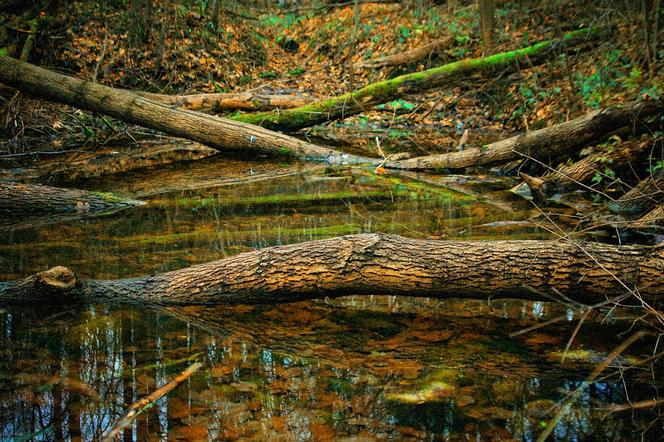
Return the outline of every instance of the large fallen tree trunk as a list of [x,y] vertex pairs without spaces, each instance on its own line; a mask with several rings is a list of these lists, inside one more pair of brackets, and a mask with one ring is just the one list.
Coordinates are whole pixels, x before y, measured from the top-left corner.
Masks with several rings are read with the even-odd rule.
[[465,78],[469,75],[478,72],[489,74],[510,69],[517,69],[521,66],[529,66],[547,59],[591,37],[597,33],[587,29],[583,29],[566,34],[562,39],[544,41],[532,46],[483,58],[464,60],[423,71],[408,74],[384,81],[368,85],[356,91],[337,97],[316,102],[299,108],[276,112],[246,114],[233,117],[233,119],[277,130],[294,130],[332,120],[348,117],[362,112],[382,103],[413,93],[450,84],[453,79]]
[[137,92],[137,94],[149,99],[178,108],[192,110],[215,112],[219,112],[239,110],[250,111],[265,111],[277,109],[287,109],[301,107],[316,101],[313,97],[308,97],[285,95],[265,95],[246,93],[215,93],[180,95],[168,95],[144,92]]
[[362,162],[368,159],[355,157],[319,147],[292,137],[256,126],[187,110],[174,109],[167,105],[147,99],[129,91],[116,89],[63,75],[5,56],[0,56],[0,82],[16,88],[39,98],[52,100],[80,108],[109,115],[129,122],[201,143],[220,150],[230,150],[247,149],[268,154],[334,162]]
[[66,267],[57,267],[20,280],[0,284],[0,301],[11,302],[49,301],[63,303],[79,300],[99,300],[153,304],[273,303],[354,294],[382,294],[446,298],[472,298],[505,297],[539,299],[543,296],[565,296],[580,302],[593,303],[636,290],[645,299],[661,299],[664,294],[664,247],[615,246],[593,243],[578,245],[560,241],[492,241],[488,242],[417,240],[394,235],[362,234],[263,249],[204,264],[156,275],[130,279],[81,281]]
[[379,68],[389,66],[396,66],[414,63],[427,58],[438,52],[449,48],[455,40],[455,36],[451,35],[444,38],[437,39],[425,45],[414,48],[413,49],[361,63],[358,67],[367,68]]
[[546,163],[555,162],[567,157],[575,151],[605,137],[623,127],[634,125],[664,111],[664,99],[650,102],[629,103],[621,107],[609,107],[593,111],[575,119],[549,127],[522,134],[481,147],[443,154],[424,156],[384,164],[385,168],[416,170],[458,170],[470,167],[489,166],[522,158],[532,158]]

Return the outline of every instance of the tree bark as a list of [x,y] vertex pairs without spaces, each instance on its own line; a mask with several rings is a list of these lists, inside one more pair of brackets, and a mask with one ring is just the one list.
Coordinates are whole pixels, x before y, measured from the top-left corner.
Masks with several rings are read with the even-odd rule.
[[450,85],[453,80],[467,77],[471,74],[479,72],[489,74],[531,65],[552,57],[569,48],[594,36],[598,33],[585,28],[566,34],[562,39],[544,41],[532,46],[483,58],[459,61],[420,72],[411,73],[384,81],[368,85],[360,89],[335,98],[319,101],[302,107],[281,112],[269,112],[239,115],[233,119],[277,130],[295,130],[324,122],[348,117],[362,112],[382,103],[413,93],[437,87]]
[[644,215],[640,218],[632,222],[628,225],[630,228],[642,230],[652,229],[656,229],[664,227],[664,205],[659,205]]
[[315,101],[313,97],[302,97],[287,95],[265,95],[246,93],[217,93],[201,94],[179,95],[168,95],[144,92],[137,92],[137,94],[144,97],[163,104],[182,109],[194,110],[218,113],[226,111],[244,110],[245,111],[260,111],[295,108],[307,105]]
[[561,166],[555,171],[547,174],[540,180],[526,181],[533,192],[541,192],[543,197],[549,197],[558,193],[566,192],[584,185],[590,185],[593,179],[597,173],[603,173],[607,167],[614,171],[619,171],[630,163],[638,160],[640,156],[651,148],[650,143],[636,142],[620,143],[609,150],[597,149],[589,155],[575,162]]
[[575,119],[546,128],[522,134],[481,147],[451,153],[419,157],[396,162],[387,162],[384,167],[397,169],[420,170],[458,170],[470,167],[489,166],[522,158],[532,158],[547,163],[555,162],[567,157],[576,150],[601,139],[621,128],[639,123],[650,117],[660,114],[664,111],[664,99],[651,102],[629,103],[621,107],[610,107],[593,111]]
[[145,204],[141,201],[134,200],[110,193],[91,192],[82,190],[58,188],[49,186],[20,184],[0,181],[0,231],[9,231],[75,219],[98,216]]
[[491,49],[493,45],[494,14],[495,10],[495,5],[494,0],[479,0],[480,17],[482,36],[485,48],[487,51]]
[[390,66],[396,66],[415,63],[427,58],[438,52],[442,51],[450,47],[455,40],[455,36],[451,35],[444,38],[437,39],[425,45],[414,48],[410,50],[372,60],[369,60],[359,65],[359,67],[366,68],[380,68]]
[[654,175],[647,178],[639,183],[638,185],[614,202],[610,203],[608,207],[612,212],[633,218],[637,218],[645,214],[664,201],[664,171],[661,170]]
[[37,214],[54,213],[80,213],[100,211],[122,207],[128,207],[145,204],[140,201],[130,199],[110,193],[92,192],[82,190],[61,188],[39,185],[30,185],[0,181],[0,216],[7,218],[19,218]]
[[145,305],[251,303],[270,303],[355,294],[381,294],[444,298],[472,298],[505,297],[532,299],[562,295],[580,302],[592,303],[628,293],[627,287],[640,293],[646,299],[661,299],[664,294],[664,247],[618,246],[590,243],[579,246],[570,242],[547,241],[443,241],[410,239],[394,235],[361,234],[270,248],[241,254],[221,260],[152,276],[115,280],[79,280],[72,271],[64,267],[57,267],[17,281],[0,283],[0,302],[53,302],[62,303],[87,300],[140,303]]
[[63,75],[8,57],[0,56],[0,82],[24,91],[39,98],[48,99],[95,112],[103,113],[129,122],[202,143],[219,150],[236,150],[241,149],[268,154],[334,162],[363,162],[367,160],[316,146],[289,136],[252,125],[191,111],[173,109],[168,106],[140,96],[130,91],[116,89]]

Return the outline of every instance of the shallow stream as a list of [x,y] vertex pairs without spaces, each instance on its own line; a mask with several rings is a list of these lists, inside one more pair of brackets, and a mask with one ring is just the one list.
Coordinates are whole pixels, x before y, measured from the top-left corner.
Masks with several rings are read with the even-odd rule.
[[[565,399],[624,337],[618,336],[632,324],[625,312],[609,311],[586,321],[562,363],[563,351],[578,322],[579,313],[562,305],[521,301],[467,301],[376,296],[354,296],[278,305],[168,308],[158,310],[119,305],[0,307],[0,440],[98,440],[129,405],[167,383],[196,360],[204,363],[203,369],[143,413],[123,433],[124,440],[534,440]],[[425,183],[400,175],[377,175],[366,169],[212,159],[69,185],[119,193],[146,201],[147,205],[103,216],[60,221],[34,220],[0,232],[0,280],[15,279],[55,265],[66,265],[85,278],[120,278],[175,269],[265,247],[361,232],[388,232],[416,238],[465,239],[549,238],[548,228],[525,221],[536,211],[530,203],[499,189],[505,185],[486,178],[458,177]],[[650,415],[608,411],[611,405],[652,398],[649,382],[629,372],[590,384],[553,431],[555,440],[634,440],[650,423]],[[643,345],[615,362],[621,365],[648,354],[653,348]],[[555,318],[563,320],[513,337],[509,334]]]

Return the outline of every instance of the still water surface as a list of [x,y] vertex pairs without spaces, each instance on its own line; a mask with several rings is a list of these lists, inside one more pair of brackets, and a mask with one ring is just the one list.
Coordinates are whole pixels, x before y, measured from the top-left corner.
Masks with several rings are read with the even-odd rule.
[[[130,404],[165,384],[196,360],[204,363],[204,368],[145,412],[121,436],[129,440],[534,440],[561,402],[620,341],[618,334],[630,326],[630,320],[603,313],[587,323],[574,341],[569,358],[562,364],[560,356],[579,318],[578,312],[553,304],[517,301],[467,301],[388,297],[378,295],[369,297],[346,297],[272,306],[198,307],[155,309],[105,304],[53,307],[0,307],[0,440],[97,440]],[[148,205],[101,217],[55,222],[37,219],[0,233],[0,280],[14,279],[57,264],[67,265],[84,277],[117,278],[175,269],[263,247],[360,232],[389,232],[417,238],[466,239],[547,238],[547,229],[523,221],[533,214],[533,207],[510,194],[493,191],[491,182],[455,180],[452,190],[440,183],[423,184],[402,176],[379,176],[362,169],[330,169],[310,165],[236,162],[216,159],[75,184],[90,189],[120,192],[146,201]],[[609,413],[607,406],[651,398],[652,392],[647,379],[625,371],[624,380],[614,375],[588,387],[553,433],[557,440],[633,440],[651,421],[649,414]],[[512,338],[510,333],[562,315],[563,321]],[[652,350],[644,345],[616,362],[625,365]]]

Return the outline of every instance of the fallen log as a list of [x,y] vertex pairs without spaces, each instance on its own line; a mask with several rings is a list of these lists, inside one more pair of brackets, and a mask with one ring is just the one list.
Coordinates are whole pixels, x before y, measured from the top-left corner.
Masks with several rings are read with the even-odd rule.
[[265,111],[277,109],[287,109],[301,107],[316,101],[314,97],[307,97],[287,95],[265,95],[246,93],[215,93],[180,95],[170,95],[142,92],[137,92],[137,94],[144,97],[176,108],[212,112],[216,113],[239,110],[248,111]]
[[112,193],[92,192],[75,189],[68,189],[39,185],[30,185],[0,181],[0,215],[4,218],[19,218],[36,214],[79,213],[102,211],[123,207],[130,207],[144,204],[143,202],[126,198]]
[[602,149],[594,149],[592,153],[576,162],[562,165],[556,170],[546,174],[541,179],[520,174],[530,188],[534,195],[538,195],[542,199],[580,187],[589,187],[596,175],[604,173],[607,167],[615,171],[619,171],[629,164],[636,161],[644,154],[651,150],[651,142],[628,141],[619,143],[608,150]]
[[[48,159],[38,161],[29,167],[14,169],[0,169],[0,178],[53,183],[97,177],[122,173],[134,170],[202,159],[218,154],[218,151],[201,144],[181,139],[172,139],[168,140],[138,140],[135,146],[123,146],[91,151],[57,152],[48,152]],[[0,156],[0,161],[13,159],[12,154],[6,157]],[[40,152],[34,152],[35,156],[39,156]]]
[[82,190],[58,188],[49,186],[13,183],[0,181],[0,231],[10,231],[38,226],[53,223],[105,215],[129,208],[145,204],[144,202],[131,199],[111,193],[91,192]]
[[621,107],[609,107],[592,111],[575,119],[549,127],[525,133],[478,148],[469,149],[457,152],[419,157],[384,164],[384,168],[416,170],[458,170],[470,167],[489,166],[522,158],[532,158],[545,163],[556,162],[571,155],[574,151],[606,137],[620,128],[640,123],[651,117],[664,112],[664,99],[646,102],[628,103]]
[[103,113],[129,122],[201,143],[220,150],[236,150],[240,149],[274,155],[295,157],[334,163],[347,162],[364,162],[369,159],[354,156],[319,147],[301,140],[256,126],[192,111],[174,109],[167,105],[150,100],[129,91],[116,89],[67,76],[4,56],[0,56],[0,82],[42,99],[48,99],[95,112]]
[[664,171],[661,170],[654,175],[643,180],[636,186],[617,200],[613,202],[609,203],[608,207],[611,212],[634,218],[638,218],[664,202]]
[[412,73],[368,85],[358,90],[330,99],[318,101],[303,107],[277,112],[265,112],[233,116],[234,120],[245,122],[277,130],[286,130],[291,131],[328,121],[344,118],[363,112],[379,104],[387,102],[409,94],[437,87],[450,85],[452,80],[467,77],[471,74],[479,72],[487,74],[513,69],[517,69],[521,66],[532,66],[556,55],[596,35],[596,30],[582,29],[567,34],[559,40],[547,40],[529,47],[493,55],[488,57],[458,61],[424,71]]
[[579,302],[592,303],[611,297],[625,295],[630,290],[638,291],[644,299],[661,299],[664,294],[664,247],[616,246],[594,243],[580,245],[559,241],[452,241],[418,240],[383,234],[361,234],[263,249],[237,255],[217,261],[151,276],[114,280],[79,280],[72,271],[64,267],[56,267],[16,281],[0,283],[0,302],[50,302],[63,303],[87,300],[140,303],[145,305],[251,303],[270,303],[355,294],[380,294],[444,298],[476,298],[507,297],[529,299],[564,296]]
[[658,229],[664,227],[664,205],[659,205],[638,219],[628,224],[628,227],[634,229],[641,230]]
[[437,39],[425,45],[395,54],[368,61],[362,63],[357,67],[364,68],[380,68],[390,66],[396,66],[415,63],[419,61],[430,57],[434,54],[450,47],[455,40],[455,36],[451,35],[440,39]]

